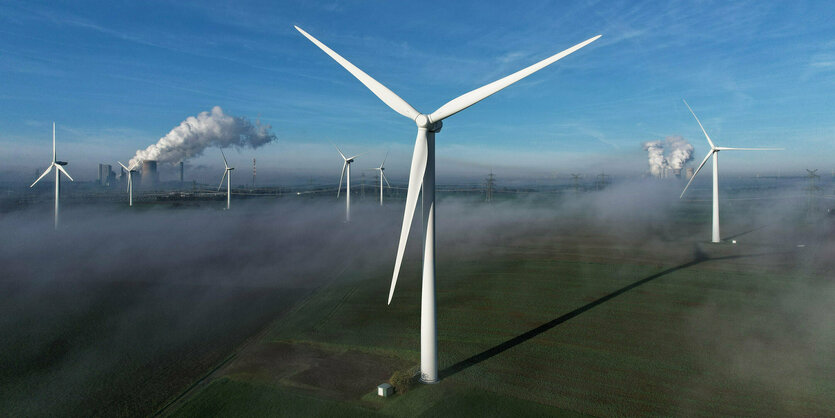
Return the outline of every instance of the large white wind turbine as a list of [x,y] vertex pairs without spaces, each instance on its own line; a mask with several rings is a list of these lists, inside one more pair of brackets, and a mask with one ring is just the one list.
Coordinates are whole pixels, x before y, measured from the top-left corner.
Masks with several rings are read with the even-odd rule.
[[117,161],[120,166],[127,172],[127,191],[129,194],[129,206],[133,207],[132,206],[132,172],[136,172],[134,164],[129,168],[119,161]]
[[373,169],[379,171],[380,181],[380,206],[383,206],[383,180],[387,184],[389,188],[391,187],[384,173],[385,167],[384,169],[384,164],[387,158],[388,152],[384,158],[384,159],[379,167],[376,167]]
[[710,150],[704,159],[691,177],[680,196],[682,198],[692,181],[711,156],[713,157],[713,170],[712,211],[712,243],[718,243],[721,241],[720,237],[719,214],[718,181],[718,155],[720,151],[737,150],[767,151],[782,150],[782,148],[741,148],[719,147],[715,146],[698,118],[690,107],[686,100],[682,99],[684,103],[696,120],[704,134],[710,146]]
[[231,171],[234,170],[234,167],[229,167],[225,155],[221,149],[222,156],[224,161],[225,169],[224,173],[219,184],[218,191],[221,189],[223,183],[224,177],[227,181],[227,203],[226,210],[230,209],[231,197]]
[[60,206],[59,202],[60,190],[60,173],[62,173],[68,177],[70,181],[74,181],[72,178],[62,166],[69,164],[66,162],[57,160],[55,132],[55,124],[53,121],[53,156],[52,161],[48,168],[44,171],[42,175],[36,179],[30,187],[31,188],[43,178],[55,167],[55,184],[54,213],[54,227],[57,231],[59,224],[59,214]]
[[435,210],[435,134],[442,129],[442,120],[459,112],[545,67],[598,39],[600,35],[594,37],[519,71],[453,99],[430,114],[420,113],[393,92],[300,28],[296,29],[359,80],[374,94],[393,110],[415,122],[418,129],[411,165],[405,210],[388,302],[390,303],[393,295],[416,206],[418,194],[423,191],[425,230],[422,284],[421,317],[421,380],[428,383],[438,382],[435,292]]
[[[351,163],[353,163],[355,158],[363,154],[358,154],[347,158],[335,144],[335,147],[344,161],[341,174],[338,188],[337,199],[339,198],[341,190],[343,178],[346,178],[346,222],[350,222],[350,196],[351,198],[350,181],[351,177],[350,173],[350,169]],[[345,177],[347,169],[347,177]]]

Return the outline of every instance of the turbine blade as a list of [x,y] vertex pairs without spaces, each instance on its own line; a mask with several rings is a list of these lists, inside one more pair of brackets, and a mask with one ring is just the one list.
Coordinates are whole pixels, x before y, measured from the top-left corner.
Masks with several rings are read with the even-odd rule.
[[43,173],[43,174],[34,181],[30,187],[30,188],[34,186],[36,184],[50,172],[54,165],[55,164],[51,164]]
[[74,181],[73,179],[64,168],[60,165],[56,165],[56,168],[70,179],[70,181]]
[[417,203],[417,199],[422,187],[422,183],[427,164],[428,152],[427,138],[425,130],[418,130],[411,166],[407,194],[404,216],[393,274],[388,302],[390,304],[398,277],[405,249]]
[[784,150],[784,148],[743,148],[723,147],[717,147],[716,150],[737,150],[758,151],[769,151]]
[[53,148],[53,162],[57,162],[56,144],[55,125],[54,121],[53,124],[53,142]]
[[386,160],[387,160],[387,155],[388,157],[389,152],[387,152],[384,158],[384,159],[381,164],[380,168],[383,168],[384,165]]
[[499,91],[528,76],[593,42],[602,35],[598,35],[528,67],[491,83],[460,96],[445,104],[435,111],[429,117],[432,122],[438,122],[463,110]]
[[124,164],[119,161],[117,161],[117,162],[121,167],[127,171],[130,171]]
[[335,147],[342,158],[347,161],[348,158],[344,155],[338,147],[334,144]]
[[714,144],[707,133],[700,121],[693,111],[692,109],[686,101],[686,100],[682,99],[682,100],[696,120],[710,145],[711,149],[716,149],[715,145]]
[[294,26],[298,31],[348,71],[370,90],[375,95],[393,110],[400,114],[413,120],[417,117],[420,113],[405,101],[389,89],[377,81],[309,34],[297,26]]
[[225,157],[225,153],[224,155],[223,151],[221,147],[220,151],[221,151],[225,166],[225,168],[229,168],[227,160]]
[[341,172],[339,184],[338,189],[337,199],[339,198],[341,191],[342,182],[344,177],[347,164],[347,160],[346,158],[346,162],[343,163],[342,172]]
[[388,188],[392,188],[391,187],[387,178],[384,174],[382,170],[380,172],[382,177],[386,184],[387,184]]
[[358,157],[367,153],[369,152],[367,151],[359,154],[353,155],[355,156],[348,157],[349,161],[351,159],[354,159]]
[[694,172],[680,196],[680,200],[681,199],[697,174],[706,163],[711,156],[715,151],[711,150],[707,155],[705,158]]
[[219,186],[217,190],[220,191],[221,187],[223,186],[223,182],[225,179],[228,173],[228,170],[225,170],[223,175],[220,181]]

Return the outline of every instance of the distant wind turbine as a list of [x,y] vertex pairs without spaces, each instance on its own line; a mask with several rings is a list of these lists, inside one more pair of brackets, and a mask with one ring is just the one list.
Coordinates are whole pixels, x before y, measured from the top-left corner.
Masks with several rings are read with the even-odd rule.
[[712,201],[713,205],[712,224],[712,242],[717,243],[721,242],[720,234],[719,217],[718,177],[718,155],[720,151],[736,150],[767,151],[782,150],[782,148],[741,148],[719,147],[715,146],[700,121],[686,101],[682,99],[684,103],[696,120],[704,134],[710,146],[710,150],[704,159],[691,177],[680,196],[682,198],[692,181],[711,156],[713,157],[713,180]]
[[53,121],[53,148],[52,146],[53,154],[52,161],[48,168],[43,173],[40,177],[37,178],[30,188],[36,184],[50,172],[55,167],[55,187],[54,210],[54,227],[57,231],[59,224],[59,216],[60,206],[59,202],[60,190],[60,176],[59,172],[67,176],[71,181],[75,181],[72,178],[62,166],[69,164],[66,162],[57,160],[55,132],[55,124]]
[[388,301],[389,305],[394,291],[417,203],[417,198],[422,189],[424,205],[425,230],[421,310],[421,380],[428,383],[438,382],[437,343],[435,292],[435,210],[435,134],[442,129],[442,120],[463,110],[583,47],[598,39],[600,35],[594,37],[510,75],[460,96],[445,104],[430,114],[420,113],[393,92],[300,28],[295,26],[298,31],[348,71],[389,107],[398,113],[414,121],[418,129],[410,172],[405,210]]
[[[346,222],[350,222],[350,178],[351,180],[350,167],[351,163],[353,163],[355,158],[363,154],[358,154],[350,157],[346,157],[336,145],[334,145],[337,150],[344,161],[341,174],[338,188],[337,199],[339,198],[341,190],[343,178],[346,178]],[[347,178],[346,175],[346,169],[347,171]]]
[[225,155],[221,149],[222,156],[224,161],[225,169],[224,173],[219,184],[218,191],[221,189],[223,183],[224,177],[227,181],[227,204],[226,209],[229,210],[231,202],[231,171],[234,170],[234,167],[229,167]]
[[387,184],[390,189],[391,187],[384,173],[385,168],[384,167],[385,162],[387,158],[388,152],[384,158],[384,159],[379,167],[376,167],[373,169],[379,171],[380,179],[380,206],[383,206],[383,180]]
[[132,173],[136,171],[135,169],[135,165],[131,165],[130,169],[122,163],[117,161],[122,168],[126,170],[127,174],[127,191],[129,194],[129,206],[133,207],[132,206]]

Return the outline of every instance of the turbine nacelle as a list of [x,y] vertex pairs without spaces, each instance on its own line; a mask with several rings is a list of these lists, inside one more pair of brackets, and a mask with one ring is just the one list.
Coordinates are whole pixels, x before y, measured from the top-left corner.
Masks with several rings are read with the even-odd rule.
[[68,165],[68,163],[63,161],[55,161],[55,164],[63,166]]

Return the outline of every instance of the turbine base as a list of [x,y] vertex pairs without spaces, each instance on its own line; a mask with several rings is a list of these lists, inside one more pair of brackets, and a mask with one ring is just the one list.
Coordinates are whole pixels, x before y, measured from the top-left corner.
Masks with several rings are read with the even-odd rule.
[[422,375],[419,380],[421,383],[428,384],[435,384],[440,382],[440,379],[429,380],[424,376]]

